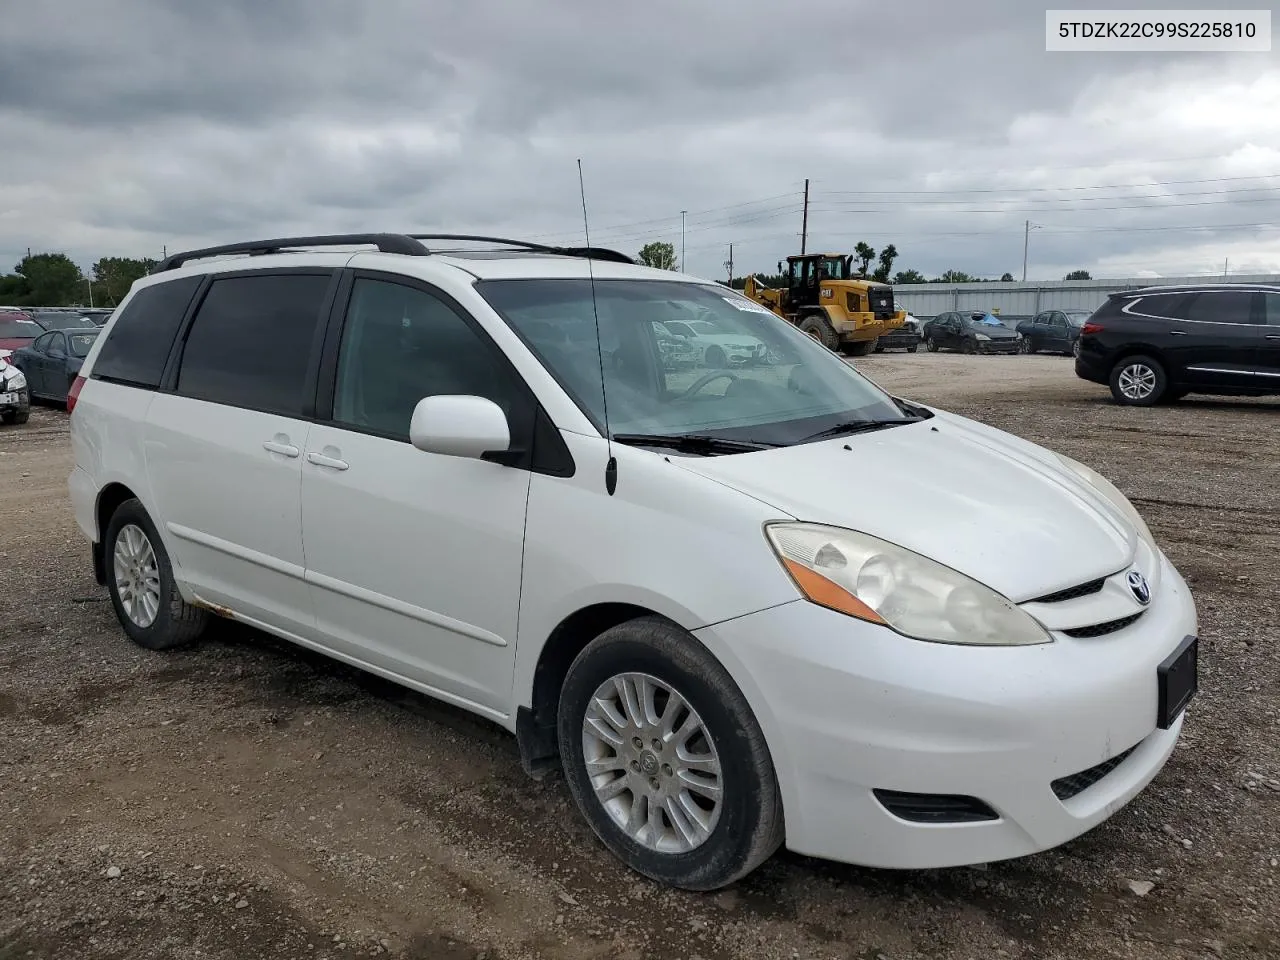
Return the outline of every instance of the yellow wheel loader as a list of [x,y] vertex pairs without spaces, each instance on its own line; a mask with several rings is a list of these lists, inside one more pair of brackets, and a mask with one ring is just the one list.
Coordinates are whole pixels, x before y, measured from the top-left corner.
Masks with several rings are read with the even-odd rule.
[[896,309],[891,285],[854,276],[852,255],[824,253],[788,257],[786,270],[780,261],[778,267],[787,284],[781,289],[765,287],[755,275],[747,277],[743,292],[746,296],[799,327],[803,331],[829,348],[854,356],[864,356],[872,352],[879,336],[905,323],[907,313]]

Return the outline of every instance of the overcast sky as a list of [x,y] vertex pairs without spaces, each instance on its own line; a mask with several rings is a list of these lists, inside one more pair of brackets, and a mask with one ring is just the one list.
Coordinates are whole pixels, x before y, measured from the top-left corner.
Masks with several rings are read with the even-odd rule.
[[345,230],[480,232],[557,242],[581,241],[576,158],[583,159],[593,242],[634,253],[649,239],[681,244],[682,209],[689,271],[718,279],[733,241],[736,272],[768,269],[799,246],[803,180],[810,177],[809,247],[850,252],[857,241],[897,245],[897,268],[1021,276],[1025,219],[1031,219],[1029,279],[1058,279],[1073,267],[1110,277],[1214,273],[1280,271],[1280,54],[1046,54],[1044,5],[1012,0],[856,3],[851,0],[656,0],[627,4],[582,0],[220,0],[208,3],[134,0],[35,0],[0,4],[0,268],[6,271],[27,251],[64,250],[85,268],[102,255],[142,256],[239,239]]

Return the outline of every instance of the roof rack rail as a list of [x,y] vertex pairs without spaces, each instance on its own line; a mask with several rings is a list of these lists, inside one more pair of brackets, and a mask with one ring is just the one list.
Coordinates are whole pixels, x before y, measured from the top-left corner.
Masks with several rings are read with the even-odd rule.
[[161,272],[177,268],[188,261],[216,256],[238,254],[261,255],[275,253],[288,248],[328,246],[374,245],[382,252],[420,256],[429,254],[430,250],[416,239],[402,234],[380,233],[364,233],[283,238],[231,244],[186,251],[170,255],[157,264],[153,272]]
[[535,252],[632,264],[636,263],[635,259],[621,252],[601,247],[573,247],[553,246],[506,238],[480,235],[454,234],[408,234],[410,238],[416,240],[450,240],[495,243]]

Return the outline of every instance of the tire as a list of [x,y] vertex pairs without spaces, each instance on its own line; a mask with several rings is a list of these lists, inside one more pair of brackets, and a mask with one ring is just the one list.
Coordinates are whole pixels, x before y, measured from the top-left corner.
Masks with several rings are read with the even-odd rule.
[[877,343],[874,349],[874,353],[880,353],[884,352],[885,348]]
[[[784,828],[781,799],[771,758],[761,730],[743,695],[725,669],[694,637],[664,619],[646,616],[611,628],[587,645],[571,665],[563,685],[558,711],[558,738],[567,782],[580,811],[606,847],[631,869],[654,880],[687,890],[708,891],[728,885],[758,867],[782,844]],[[635,724],[614,684],[622,681],[634,700],[652,705],[652,714],[665,719],[674,702],[663,690],[672,691],[683,703],[669,721],[679,728],[695,721],[695,731],[678,744],[719,767],[720,800],[716,803],[699,790],[681,790],[683,806],[673,796],[669,802],[688,826],[696,822],[686,811],[692,803],[702,821],[693,838],[679,830],[667,807],[650,805],[654,783],[661,792],[690,780],[675,777],[679,762],[673,740],[663,734],[662,722]],[[625,781],[608,801],[597,796],[594,777],[607,787]],[[638,813],[634,836],[617,820]],[[656,692],[649,699],[637,693],[640,680]],[[588,750],[594,762],[614,765],[587,772]],[[610,699],[611,715],[598,706],[600,695]]]
[[1024,338],[1019,347],[1019,352],[1023,354],[1030,354],[1035,352],[1029,338]]
[[974,341],[967,339],[962,342],[961,351],[962,353],[972,355],[978,351]]
[[825,316],[820,314],[811,314],[801,319],[799,329],[831,350],[836,350],[839,344],[838,337]]
[[[109,593],[118,619],[126,633],[135,643],[149,650],[165,650],[192,644],[205,629],[209,616],[208,612],[185,602],[176,588],[169,558],[153,522],[137,499],[130,499],[119,506],[108,523],[102,546]],[[136,586],[139,574],[117,565],[117,546],[123,540],[122,553],[139,559],[143,581],[154,581],[154,615],[146,622],[149,606],[130,591],[132,597],[121,596],[126,585]],[[146,568],[147,547],[152,561],[149,577]],[[139,545],[138,535],[145,537],[145,545]],[[121,563],[129,563],[126,556]]]
[[1078,358],[1080,355],[1080,343],[1078,339],[1073,341],[1071,350],[1070,352],[1073,357]]
[[1109,377],[1109,383],[1113,397],[1117,403],[1124,405],[1153,406],[1160,402],[1168,388],[1167,375],[1159,361],[1144,355],[1134,355],[1123,358],[1114,365]]
[[918,350],[918,344],[914,344],[907,347],[907,353],[916,353]]
[[926,340],[926,348],[928,352],[937,352],[939,348],[937,343],[933,336],[929,336]]
[[725,369],[728,365],[727,358],[723,350],[717,346],[711,346],[706,351],[704,355],[704,360],[706,367],[714,369]]

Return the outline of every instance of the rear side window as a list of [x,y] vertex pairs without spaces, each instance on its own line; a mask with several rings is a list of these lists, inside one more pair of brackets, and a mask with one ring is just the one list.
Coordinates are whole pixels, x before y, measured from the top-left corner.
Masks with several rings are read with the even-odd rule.
[[1228,324],[1251,324],[1252,293],[1248,292],[1222,291],[1220,292],[1203,292],[1194,297],[1186,312],[1186,319],[1190,321],[1208,322]]
[[1141,297],[1127,308],[1127,312],[1138,315],[1177,320],[1187,319],[1186,310],[1187,304],[1196,295],[1180,294],[1160,294]]
[[307,374],[332,275],[294,274],[265,274],[215,279],[194,318],[184,346],[176,390],[184,396],[295,417],[304,415]]
[[1280,294],[1268,293],[1263,294],[1264,302],[1264,322],[1270,326],[1280,326]]
[[160,283],[138,290],[117,318],[94,363],[91,376],[95,379],[105,379],[140,387],[153,388],[158,386],[177,332],[192,297],[203,279],[198,276],[189,276]]

